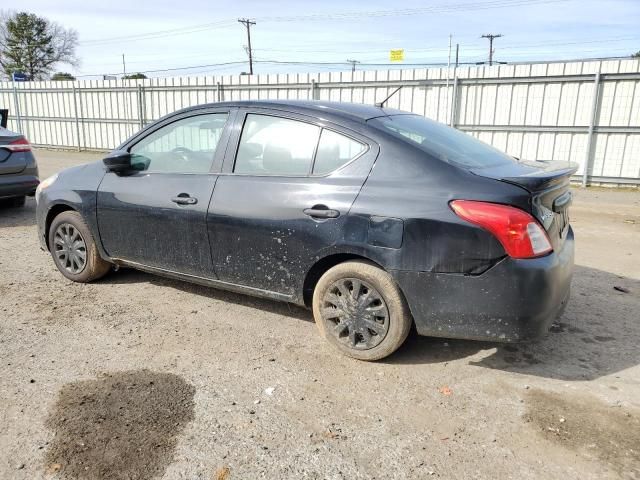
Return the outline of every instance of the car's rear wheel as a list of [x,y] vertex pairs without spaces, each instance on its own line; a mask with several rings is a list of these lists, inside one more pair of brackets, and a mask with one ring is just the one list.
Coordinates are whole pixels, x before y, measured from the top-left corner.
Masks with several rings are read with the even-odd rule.
[[102,277],[110,270],[111,265],[100,257],[93,236],[80,214],[74,211],[67,211],[61,213],[54,218],[49,231],[49,248],[55,264],[59,271],[67,278],[76,282],[86,283]]
[[373,264],[363,261],[349,261],[337,265],[327,271],[319,280],[314,290],[313,299],[313,310],[315,321],[322,335],[345,355],[362,360],[371,361],[381,359],[391,354],[403,344],[409,334],[412,323],[411,315],[402,293],[393,279],[388,273]]

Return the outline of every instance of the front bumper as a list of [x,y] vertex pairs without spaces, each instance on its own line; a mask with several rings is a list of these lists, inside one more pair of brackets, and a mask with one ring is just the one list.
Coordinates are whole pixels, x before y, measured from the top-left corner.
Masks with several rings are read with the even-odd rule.
[[546,333],[554,319],[562,313],[569,298],[574,261],[574,232],[570,227],[561,249],[541,258],[531,259],[519,259],[505,258],[481,275],[443,274],[424,272],[396,271],[392,272],[407,300],[419,334],[429,336],[511,342],[524,341],[534,339]]
[[50,207],[50,203],[47,196],[46,191],[41,191],[39,197],[36,208],[36,222],[40,247],[43,250],[48,252],[47,240],[45,236],[46,226],[46,218]]
[[23,175],[9,174],[0,176],[0,199],[23,196],[33,196],[39,183],[39,178],[35,175]]

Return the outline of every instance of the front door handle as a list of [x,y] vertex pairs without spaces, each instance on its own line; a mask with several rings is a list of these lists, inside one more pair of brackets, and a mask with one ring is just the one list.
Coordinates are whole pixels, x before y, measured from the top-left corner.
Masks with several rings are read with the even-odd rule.
[[171,201],[179,205],[193,205],[197,203],[197,198],[192,197],[185,193],[182,193],[177,196],[172,198]]
[[331,218],[336,218],[340,216],[340,212],[334,209],[330,209],[324,205],[316,205],[311,208],[304,209],[303,213],[313,218],[320,218],[324,219]]

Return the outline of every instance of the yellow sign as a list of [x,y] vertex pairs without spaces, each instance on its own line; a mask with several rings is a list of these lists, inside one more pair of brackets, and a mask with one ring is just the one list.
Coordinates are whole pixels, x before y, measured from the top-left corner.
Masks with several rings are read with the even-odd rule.
[[398,49],[394,50],[390,50],[390,61],[395,62],[404,61],[404,49]]

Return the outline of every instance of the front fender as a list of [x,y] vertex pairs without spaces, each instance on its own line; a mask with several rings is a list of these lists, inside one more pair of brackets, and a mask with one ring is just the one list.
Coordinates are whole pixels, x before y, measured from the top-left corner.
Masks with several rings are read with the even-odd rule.
[[36,212],[39,239],[42,247],[48,248],[47,242],[48,238],[48,229],[57,212],[68,210],[75,210],[82,216],[95,240],[100,256],[106,260],[110,260],[101,243],[97,221],[97,189],[105,173],[104,168],[101,161],[70,168],[60,172],[57,180],[50,186],[41,192]]

